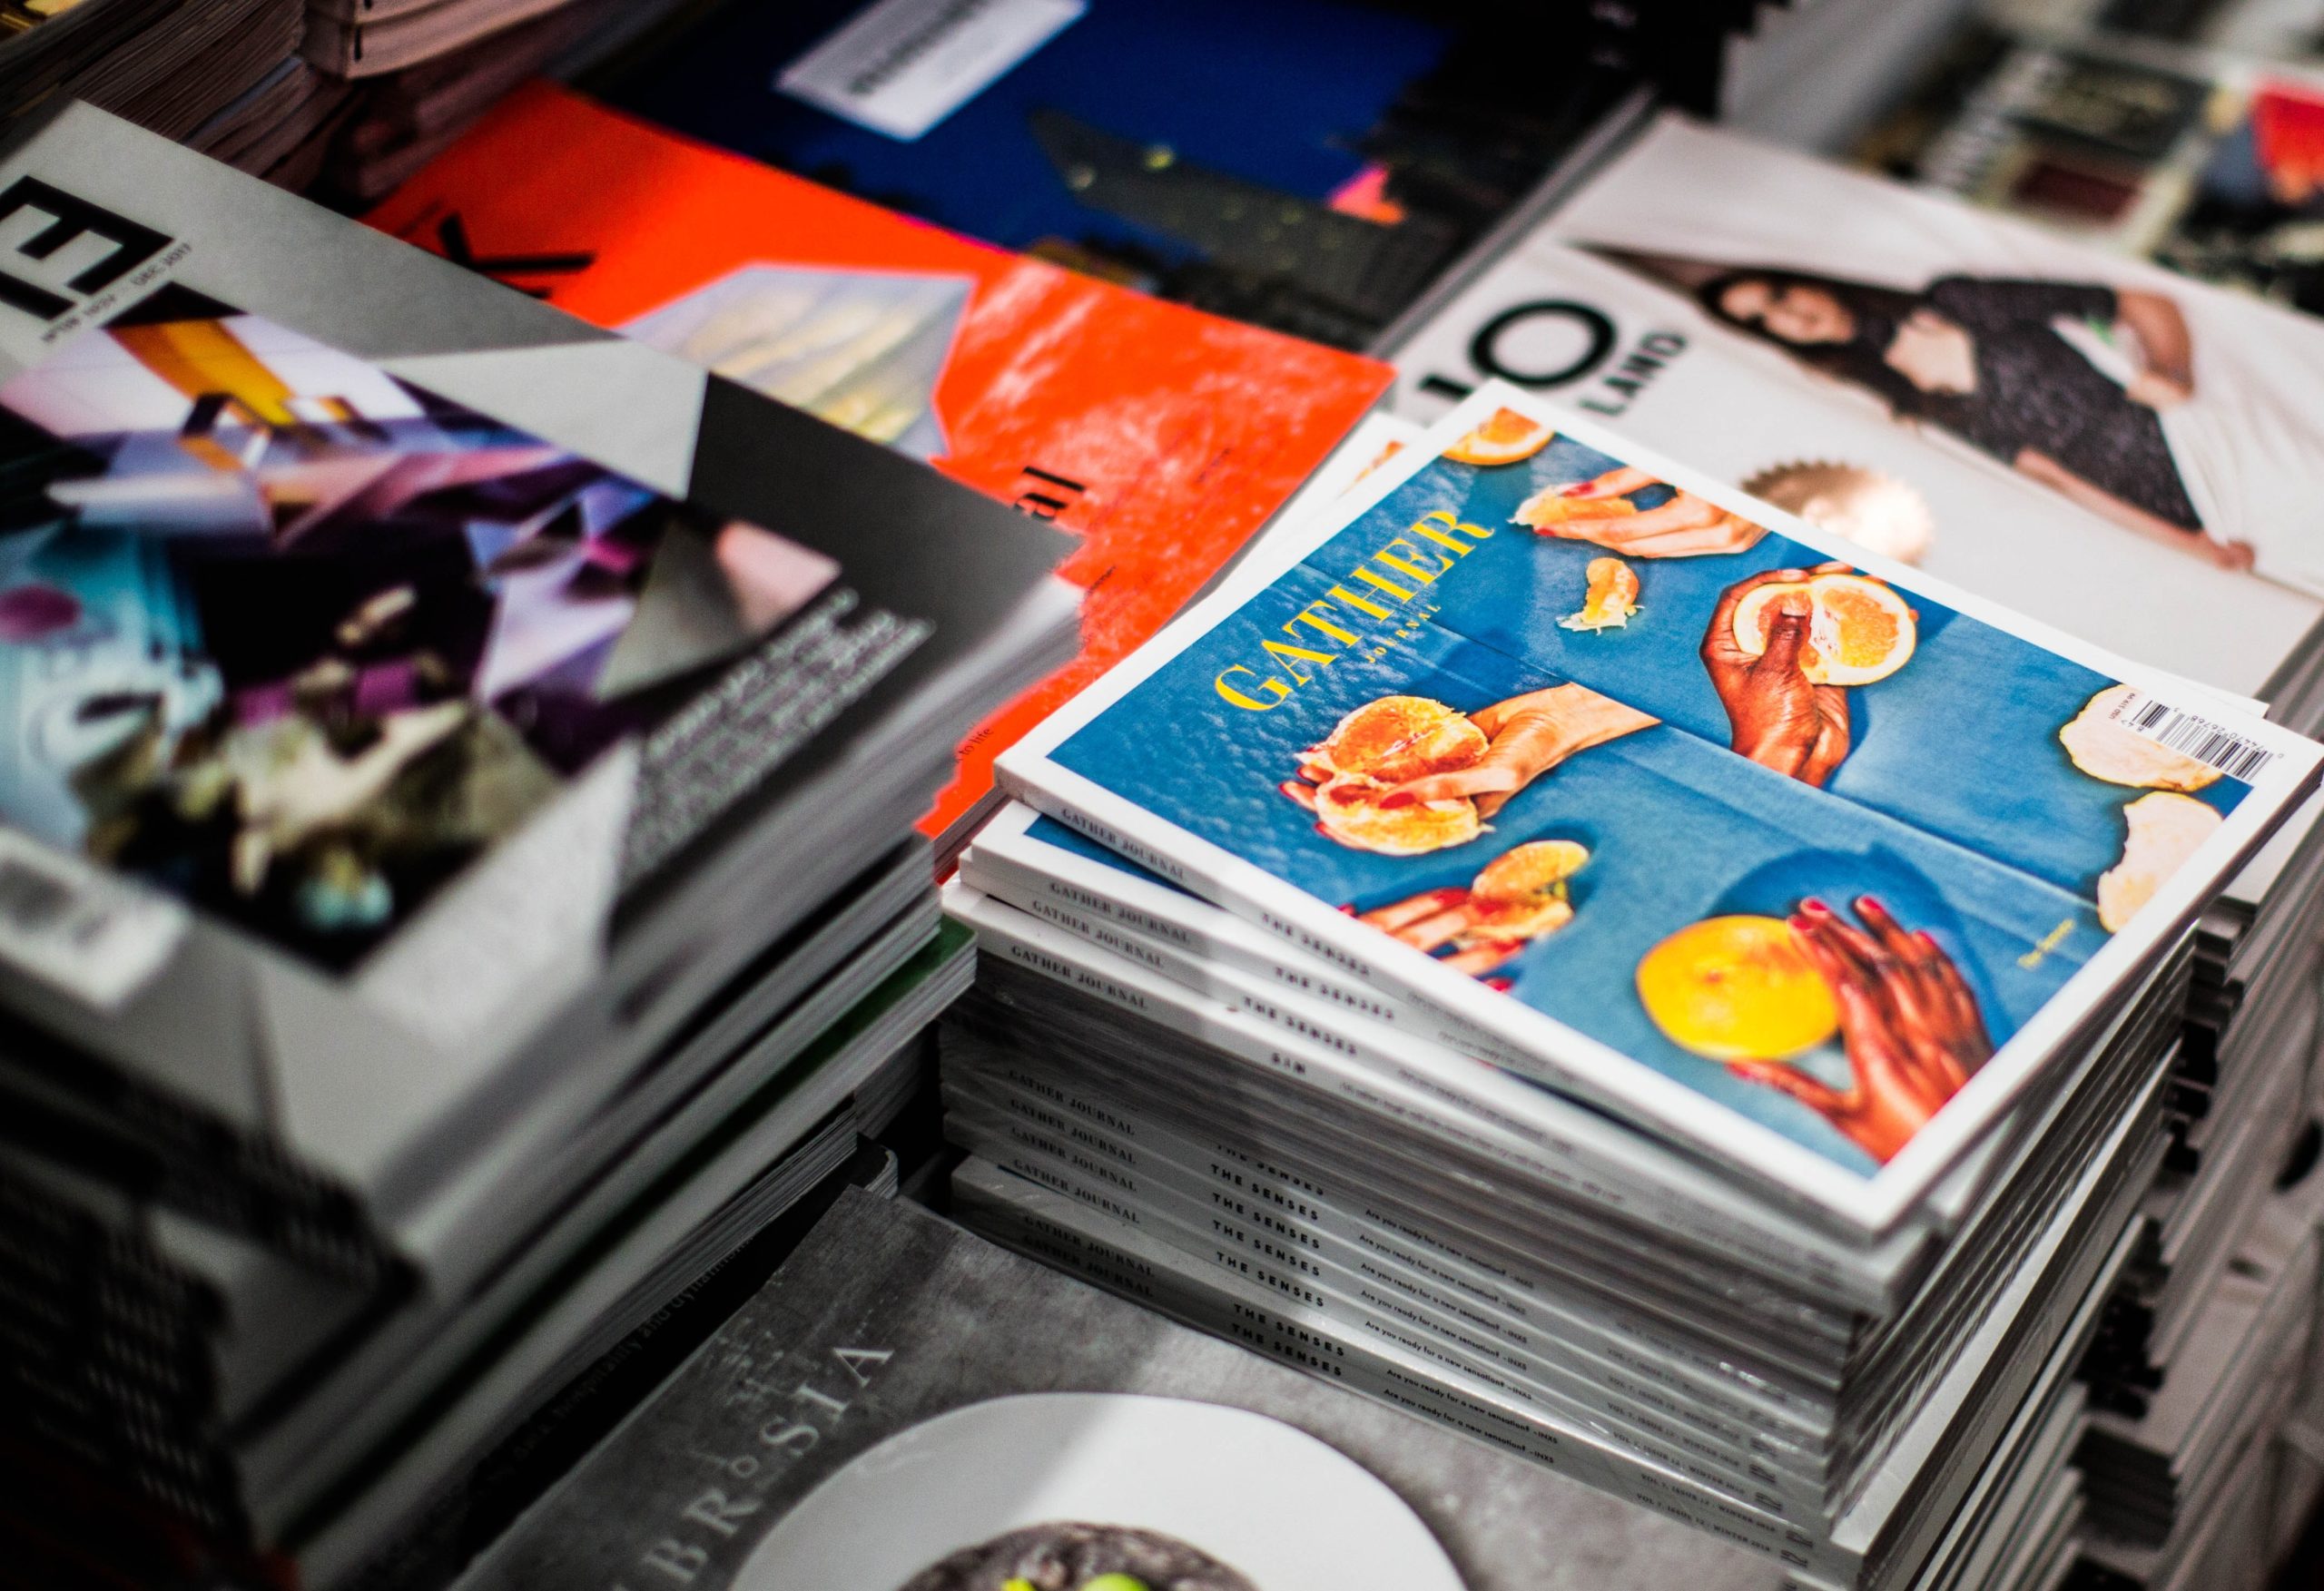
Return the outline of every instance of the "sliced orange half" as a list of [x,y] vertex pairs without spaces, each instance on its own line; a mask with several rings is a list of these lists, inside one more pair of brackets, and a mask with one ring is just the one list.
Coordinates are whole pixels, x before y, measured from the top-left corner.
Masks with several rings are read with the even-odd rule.
[[1539,452],[1555,437],[1554,428],[1512,409],[1502,407],[1444,451],[1443,457],[1458,462],[1488,466],[1517,463]]
[[1745,597],[1734,613],[1732,627],[1737,643],[1750,656],[1763,655],[1775,605],[1788,595],[1805,591],[1811,604],[1809,629],[1800,653],[1801,672],[1814,683],[1852,686],[1875,683],[1897,672],[1911,658],[1918,638],[1914,616],[1904,598],[1883,582],[1853,574],[1830,574],[1801,583],[1777,583],[1758,587]]
[[1320,832],[1344,847],[1392,856],[1417,856],[1473,840],[1483,831],[1473,800],[1466,796],[1391,807],[1382,803],[1393,788],[1363,777],[1344,775],[1329,780],[1315,791],[1313,802]]
[[1637,990],[1648,1015],[1671,1042],[1690,1053],[1718,1061],[1789,1058],[1827,1041],[1837,1031],[1838,1011],[1829,987],[1807,959],[1786,921],[1771,917],[1734,915],[1709,918],[1679,929],[1648,952],[1636,969]]

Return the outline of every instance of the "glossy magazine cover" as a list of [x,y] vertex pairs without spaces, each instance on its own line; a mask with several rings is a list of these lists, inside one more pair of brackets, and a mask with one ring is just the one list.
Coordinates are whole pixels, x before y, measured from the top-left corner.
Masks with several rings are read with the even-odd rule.
[[[660,1021],[631,996],[724,976],[717,901],[737,857],[761,867],[789,834],[878,832],[928,788],[961,725],[998,693],[994,653],[1022,658],[1061,606],[1047,574],[1066,538],[901,457],[679,360],[617,337],[82,104],[35,118],[0,157],[0,416],[9,759],[0,838],[0,958],[27,976],[0,980],[11,1020],[109,1059],[74,1081],[147,1092],[165,1121],[263,1131],[310,1164],[407,1210],[496,1119],[478,1101],[531,1066],[567,1069],[620,1020]],[[852,847],[822,843],[794,874],[802,898],[762,902],[787,921]]]
[[1202,604],[1000,761],[1007,789],[1162,875],[1286,935],[1305,937],[1519,1046],[1532,1079],[1610,1106],[1851,1226],[1882,1231],[1908,1211],[2041,1065],[2094,1026],[2102,998],[2137,972],[2315,779],[2312,744],[1861,550],[1502,384],[1466,402],[1274,566]]
[[[1576,1561],[1643,1586],[1684,1571],[1699,1591],[1773,1591],[1781,1570],[1485,1442],[1448,1435],[1305,1370],[1295,1329],[1271,1312],[1256,1313],[1233,1335],[1190,1331],[1148,1308],[1155,1292],[1057,1226],[1012,1255],[911,1203],[848,1191],[757,1295],[470,1566],[462,1591],[679,1579],[704,1591],[774,1586],[829,1591],[1333,1591],[1382,1584],[1408,1591],[1532,1591],[1545,1565]],[[1094,1273],[1133,1301],[1109,1296],[1068,1273]]]
[[368,219],[376,226],[896,449],[1078,538],[1060,572],[1084,590],[1082,656],[991,716],[962,748],[961,772],[921,826],[936,836],[972,811],[990,790],[991,757],[1166,623],[1291,496],[1385,389],[1391,373],[1376,363],[1173,305],[980,243],[643,123],[551,83],[521,90]]
[[1600,110],[1600,86],[1586,74],[1543,95],[1491,26],[1337,0],[1277,0],[1258,8],[1225,0],[997,0],[967,7],[948,0],[793,0],[790,5],[713,7],[664,44],[600,74],[612,102],[655,123],[961,232],[1170,299],[1350,349],[1363,348],[1478,235],[1522,201]]
[[2324,545],[2312,507],[2324,493],[2324,437],[2312,422],[2324,393],[2324,326],[2299,315],[1923,191],[1669,116],[1650,127],[1397,351],[1400,412],[1433,419],[1477,381],[1502,375],[1882,553],[2116,653],[2240,695],[2260,696],[2324,612]]
[[[700,733],[659,734],[701,691],[822,600],[825,634],[762,663],[780,672],[804,666],[855,605],[834,559],[752,524],[719,518],[270,321],[181,289],[165,289],[0,385],[0,455],[12,496],[0,683],[16,722],[0,752],[0,816],[17,830],[122,870],[328,967],[353,966],[471,861],[539,816],[611,752],[633,759],[642,803],[675,780],[710,819],[749,782],[705,778]],[[924,627],[873,614],[859,675],[825,683],[859,695],[924,637]],[[649,811],[602,862],[632,884],[684,841]],[[755,759],[770,771],[796,739],[770,733]]]

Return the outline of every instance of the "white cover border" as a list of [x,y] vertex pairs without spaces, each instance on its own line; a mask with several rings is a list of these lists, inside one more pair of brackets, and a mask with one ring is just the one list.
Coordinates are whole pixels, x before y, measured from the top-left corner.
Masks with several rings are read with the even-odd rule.
[[2125,928],[2114,934],[1892,1160],[1867,1178],[1549,1016],[1499,996],[1482,998],[1473,979],[1350,919],[1332,906],[1055,762],[1049,753],[1246,603],[1253,588],[1282,575],[1412,478],[1496,408],[1510,408],[1836,559],[2169,702],[2188,698],[2184,682],[2107,653],[1837,537],[1506,382],[1488,382],[1334,506],[1265,545],[1240,578],[1188,611],[1002,755],[996,771],[1005,791],[1277,934],[1333,943],[1411,996],[1464,1016],[1538,1056],[1565,1086],[1732,1164],[1738,1172],[1799,1197],[1837,1228],[1876,1236],[1912,1213],[1949,1168],[2002,1114],[2040,1066],[2083,1034],[2108,998],[2185,926],[2316,781],[2323,747],[2252,715],[2223,712],[2213,692],[2196,697],[2231,730],[2276,753],[2246,798]]

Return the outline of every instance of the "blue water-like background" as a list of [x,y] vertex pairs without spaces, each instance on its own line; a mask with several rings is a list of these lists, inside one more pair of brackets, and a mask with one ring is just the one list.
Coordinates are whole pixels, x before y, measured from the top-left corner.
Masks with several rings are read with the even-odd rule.
[[[1682,926],[1728,912],[1786,915],[1810,896],[1836,907],[1872,894],[1907,928],[1932,932],[1974,990],[1995,1044],[2005,1041],[2106,939],[2093,910],[2097,876],[2120,859],[2125,804],[2143,792],[2093,780],[2072,766],[2056,734],[2112,679],[1918,596],[1918,650],[1896,675],[1850,692],[1851,753],[1821,791],[1757,766],[1728,751],[1728,722],[1698,653],[1713,608],[1727,587],[1762,569],[1817,565],[1824,555],[1772,532],[1742,554],[1630,562],[1641,581],[1640,610],[1626,628],[1590,634],[1557,627],[1581,604],[1585,565],[1604,548],[1537,535],[1511,520],[1518,503],[1545,486],[1588,479],[1621,462],[1562,436],[1528,461],[1489,468],[1437,459],[1065,741],[1055,760],[1333,906],[1368,909],[1432,888],[1462,885],[1512,845],[1541,839],[1575,839],[1592,853],[1571,886],[1576,919],[1501,968],[1515,997],[1846,1166],[1869,1174],[1872,1161],[1808,1108],[1677,1047],[1650,1022],[1635,993],[1634,968],[1649,949]],[[1465,711],[1571,680],[1655,714],[1663,724],[1579,754],[1509,801],[1480,840],[1420,858],[1391,858],[1339,846],[1277,788],[1348,711],[1389,693],[1427,695]],[[1251,712],[1223,701],[1213,680],[1232,663],[1281,675],[1260,643],[1423,515],[1439,508],[1493,533],[1425,590],[1440,611],[1374,658],[1353,648],[1268,712]],[[1847,1065],[1836,1041],[1798,1063],[1836,1087],[1847,1084]],[[2222,778],[2201,797],[2230,810],[2246,788]],[[1365,633],[1384,636],[1398,624],[1365,620]]]

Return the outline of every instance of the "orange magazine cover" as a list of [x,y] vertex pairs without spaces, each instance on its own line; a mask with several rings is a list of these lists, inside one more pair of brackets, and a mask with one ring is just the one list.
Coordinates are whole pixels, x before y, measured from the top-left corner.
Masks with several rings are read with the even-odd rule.
[[1385,365],[1147,297],[965,238],[658,129],[550,83],[522,90],[366,218],[371,225],[488,272],[596,324],[622,330],[926,461],[950,476],[1078,535],[1082,543],[1059,571],[1084,589],[1080,656],[995,714],[961,746],[960,773],[921,827],[942,837],[988,797],[993,758],[1082,686],[1157,632],[1261,526],[1382,395],[1393,374]]

